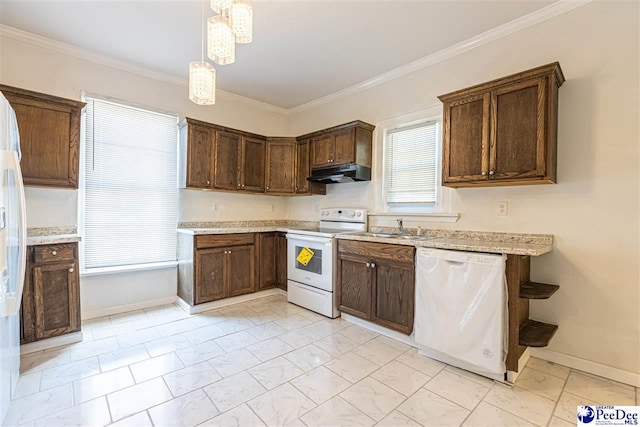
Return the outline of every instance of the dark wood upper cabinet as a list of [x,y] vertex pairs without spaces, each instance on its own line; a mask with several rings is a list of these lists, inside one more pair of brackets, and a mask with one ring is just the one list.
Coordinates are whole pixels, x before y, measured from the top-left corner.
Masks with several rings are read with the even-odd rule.
[[80,133],[80,119],[85,103],[66,99],[8,86],[0,85],[0,89],[8,100],[15,111],[19,131],[22,156],[21,161],[22,174],[25,185],[66,188],[78,188]]
[[556,179],[558,90],[565,80],[560,66],[557,62],[441,96],[444,107],[443,165],[443,186],[461,187],[555,183]]
[[187,147],[187,137],[189,142],[188,158],[186,164],[186,181],[183,185],[196,188],[210,188],[212,184],[212,178],[211,174],[212,168],[212,155],[215,133],[211,128],[205,126],[195,125],[188,125],[188,129],[180,134],[181,142],[181,149]]
[[293,138],[269,138],[267,141],[267,154],[266,193],[293,194],[296,190],[296,178],[295,169],[297,141]]
[[220,131],[216,131],[214,150],[214,188],[233,190],[240,189],[239,168],[241,156],[241,136],[228,132]]
[[298,194],[310,193],[310,183],[307,179],[310,174],[310,139],[306,139],[301,141],[298,141],[296,157],[296,169],[295,192]]
[[362,166],[371,167],[372,161],[372,135],[374,126],[360,121],[355,121],[327,129],[302,136],[298,138],[300,140],[311,139],[311,169],[319,169],[350,164],[357,164]]
[[265,192],[265,171],[266,143],[265,139],[243,137],[242,140],[241,162],[239,170],[240,178],[240,188],[245,191]]

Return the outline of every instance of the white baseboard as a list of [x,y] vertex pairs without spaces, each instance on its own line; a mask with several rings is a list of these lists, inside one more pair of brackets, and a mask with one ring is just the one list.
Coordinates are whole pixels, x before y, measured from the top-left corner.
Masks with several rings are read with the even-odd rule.
[[623,370],[613,367],[594,362],[542,348],[532,348],[532,356],[551,362],[566,366],[578,370],[636,387],[640,387],[640,373],[635,373]]
[[518,361],[518,372],[511,371],[507,371],[506,381],[512,384],[516,381],[519,376],[529,360],[531,356],[531,348],[527,346],[527,348],[520,357]]
[[21,345],[20,350],[21,355],[37,352],[49,349],[82,341],[83,339],[83,334],[80,330],[80,332],[71,333],[38,341]]
[[111,315],[123,313],[136,310],[169,304],[172,304],[176,302],[177,296],[169,296],[135,303],[115,306],[95,310],[83,311],[81,315],[82,320],[86,320]]
[[219,308],[244,302],[260,298],[281,294],[282,290],[275,288],[263,291],[227,298],[220,300],[202,304],[191,306],[179,297],[176,297],[178,305],[189,314],[195,314]]
[[342,319],[361,327],[368,329],[379,334],[383,335],[401,342],[410,346],[418,348],[418,346],[415,342],[412,337],[367,321],[348,314],[342,313],[341,315]]

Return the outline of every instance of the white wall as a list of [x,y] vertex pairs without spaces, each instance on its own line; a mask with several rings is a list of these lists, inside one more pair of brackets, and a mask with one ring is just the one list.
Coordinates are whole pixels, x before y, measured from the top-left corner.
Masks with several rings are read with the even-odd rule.
[[[186,87],[149,78],[49,50],[34,45],[0,36],[0,83],[73,99],[79,100],[83,91],[90,94],[107,96],[128,102],[252,132],[268,135],[283,135],[287,129],[285,115],[219,96],[215,106],[201,107],[189,101]],[[110,307],[143,303],[149,300],[176,296],[176,268],[166,268],[161,270],[98,276],[81,276],[82,311],[95,313]],[[182,190],[179,195],[179,221],[202,221],[277,218],[286,218],[286,202],[281,198],[224,194]],[[28,227],[71,225],[77,224],[77,191],[28,188],[26,192]],[[215,212],[210,208],[213,200],[221,207]]]
[[[291,134],[300,134],[357,118],[372,123],[425,108],[438,102],[437,95],[558,60],[568,81],[560,88],[558,144],[558,185],[461,189],[453,191],[452,208],[462,215],[457,224],[422,222],[429,227],[518,232],[549,233],[555,236],[554,252],[532,260],[533,280],[559,284],[561,290],[549,300],[532,302],[532,318],[559,324],[559,330],[548,349],[640,374],[639,199],[639,53],[638,2],[594,2],[537,25],[391,82],[295,115],[290,120]],[[323,205],[374,206],[375,183],[338,185],[330,188],[328,197],[320,200]],[[305,218],[313,214],[315,200],[293,199],[288,202],[291,218]],[[501,218],[495,213],[498,200],[509,201],[509,215]]]

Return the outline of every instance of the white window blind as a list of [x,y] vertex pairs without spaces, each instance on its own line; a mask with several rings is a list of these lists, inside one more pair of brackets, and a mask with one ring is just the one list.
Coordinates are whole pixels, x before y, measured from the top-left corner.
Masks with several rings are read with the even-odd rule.
[[438,133],[438,122],[428,122],[415,125],[397,128],[387,132],[385,140],[385,184],[386,204],[391,205],[402,205],[435,204],[437,195],[436,180],[437,173],[436,148]]
[[84,269],[171,261],[176,259],[177,185],[177,117],[94,98],[87,98],[86,121],[84,205]]

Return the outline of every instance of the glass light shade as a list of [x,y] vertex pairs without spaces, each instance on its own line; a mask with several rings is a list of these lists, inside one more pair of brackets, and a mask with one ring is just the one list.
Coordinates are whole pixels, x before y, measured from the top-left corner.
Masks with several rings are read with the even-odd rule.
[[231,27],[235,35],[235,39],[236,43],[250,43],[252,40],[253,14],[253,9],[250,3],[246,0],[237,0],[231,5],[229,17]]
[[211,0],[210,5],[211,9],[215,12],[221,14],[232,5],[233,1],[234,0]]
[[215,104],[216,71],[209,63],[198,61],[189,63],[189,96],[190,100],[199,105],[211,105]]
[[233,63],[235,60],[235,37],[227,19],[220,15],[211,17],[207,21],[207,54],[210,59],[216,63],[222,65]]

